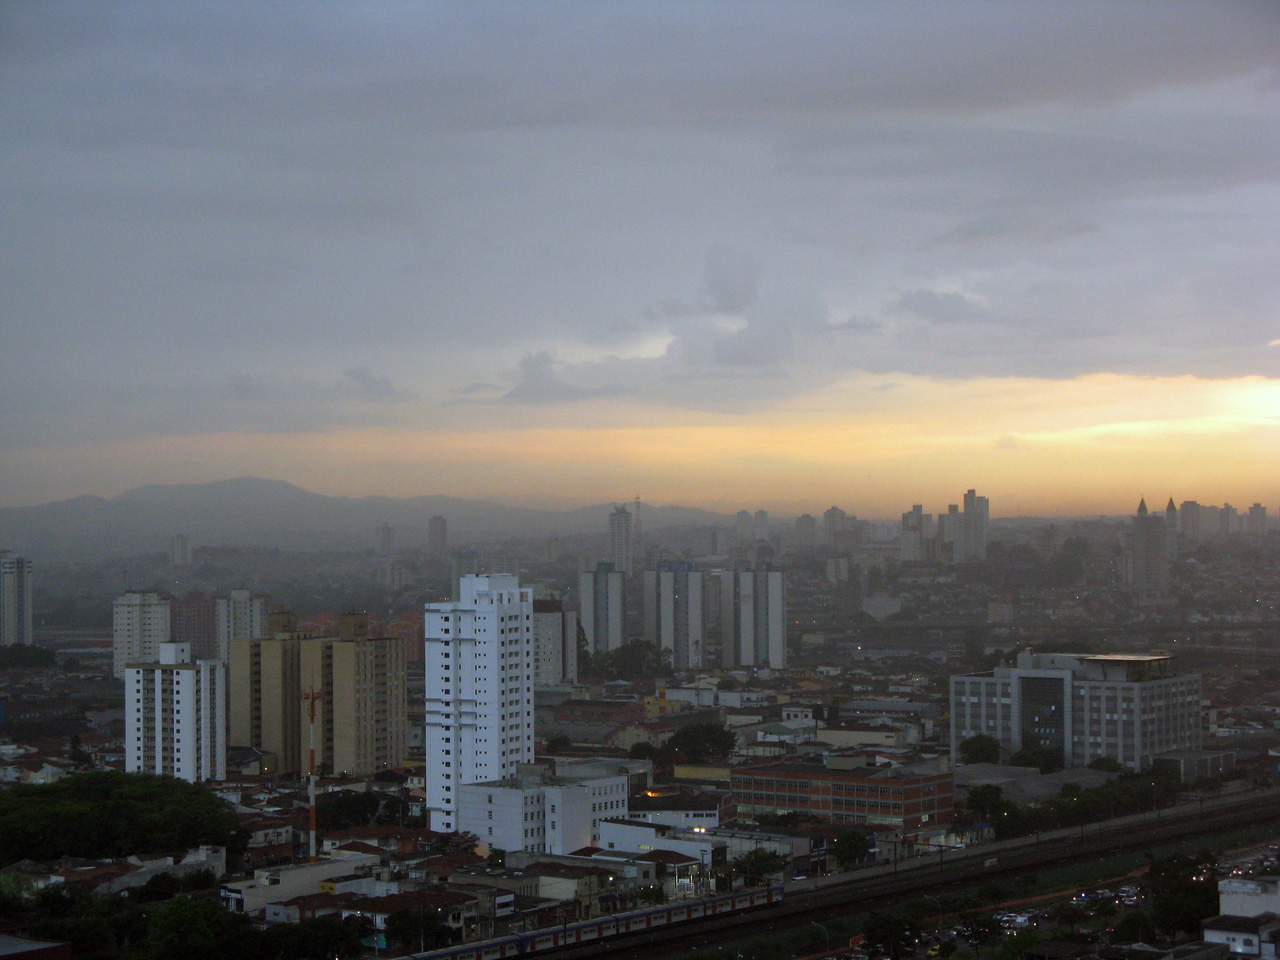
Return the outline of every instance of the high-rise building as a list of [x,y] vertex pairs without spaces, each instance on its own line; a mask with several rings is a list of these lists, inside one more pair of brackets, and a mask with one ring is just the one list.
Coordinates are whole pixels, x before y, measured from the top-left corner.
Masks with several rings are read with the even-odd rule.
[[429,518],[427,526],[427,551],[429,556],[437,559],[445,557],[448,551],[448,539],[446,519],[440,515],[435,515]]
[[534,697],[535,658],[532,590],[521,588],[517,577],[505,574],[463,577],[459,585],[459,601],[425,606],[425,790],[430,829],[448,832],[458,829],[458,801],[460,785],[506,779],[515,775],[520,764],[534,760]]
[[229,656],[229,646],[232,640],[259,638],[267,635],[268,613],[268,597],[243,588],[229,590],[228,595],[216,597],[216,635],[218,650],[218,658],[226,662]]
[[1202,537],[1201,522],[1201,508],[1197,501],[1185,501],[1181,504],[1178,521],[1179,525],[1178,530],[1183,540],[1192,545],[1198,543]]
[[915,562],[930,559],[930,529],[932,522],[932,515],[923,513],[923,505],[915,504],[911,511],[903,513],[901,517],[899,539],[899,559],[904,562]]
[[[407,754],[407,639],[370,636],[366,614],[346,614],[339,618],[339,637],[317,637],[298,631],[289,614],[272,615],[268,636],[235,639],[230,642],[230,741],[233,746],[251,746],[276,755],[280,774],[309,773],[311,747],[314,740],[317,769],[353,776],[368,776],[403,764]],[[311,726],[311,707],[315,706],[315,727]]]
[[184,567],[191,565],[191,553],[189,539],[184,534],[175,534],[170,540],[170,566],[175,567]]
[[670,653],[672,666],[678,670],[697,670],[703,667],[705,625],[706,619],[704,601],[704,574],[686,562],[662,561],[654,569],[644,573],[644,634],[647,641]]
[[824,536],[827,542],[833,546],[837,545],[843,532],[847,529],[850,519],[847,513],[834,505],[822,514]]
[[1261,537],[1265,535],[1267,530],[1267,508],[1260,503],[1255,503],[1249,509],[1246,522],[1246,533],[1252,537]]
[[772,569],[770,563],[738,563],[735,568],[721,573],[721,655],[724,666],[731,668],[746,667],[762,667],[781,669],[786,666],[786,623],[783,573]]
[[192,660],[190,646],[184,643],[159,643],[154,661],[129,662],[123,667],[126,686],[125,767],[128,772],[157,774],[194,782],[226,779],[225,666],[217,660]]
[[197,591],[193,591],[180,598],[170,600],[171,618],[171,642],[190,644],[192,660],[218,659],[216,600]]
[[979,733],[999,740],[1004,757],[1031,747],[1050,750],[1060,756],[1066,767],[1080,767],[1102,758],[1111,758],[1128,770],[1141,771],[1149,768],[1159,753],[1201,748],[1201,688],[1199,675],[1175,673],[1173,659],[1164,655],[1135,655],[1037,654],[1027,651],[1018,655],[1015,667],[999,667],[986,673],[952,676],[950,683],[952,756],[958,756],[959,744]]
[[609,559],[615,569],[628,576],[632,573],[634,558],[632,530],[632,516],[625,506],[617,505],[609,516],[609,530],[610,548]]
[[562,683],[576,683],[578,676],[578,655],[579,627],[577,611],[567,608],[561,599],[534,599],[533,604],[533,624],[536,655],[536,682],[538,686],[552,686]]
[[1143,497],[1131,522],[1129,552],[1129,579],[1135,603],[1143,606],[1163,604],[1169,600],[1169,561],[1166,539],[1165,517],[1160,514],[1149,514]]
[[618,649],[624,643],[624,608],[626,592],[624,574],[613,563],[600,562],[593,571],[579,574],[579,595],[581,624],[588,651],[594,655]]
[[0,551],[0,647],[17,644],[34,645],[32,591],[32,561],[12,555],[7,551]]
[[988,539],[989,507],[988,498],[976,495],[975,489],[969,489],[964,496],[964,533],[963,548],[960,559],[966,562],[978,562],[986,559]]
[[169,595],[154,591],[128,591],[113,602],[113,675],[120,679],[125,679],[125,666],[129,663],[156,663],[159,658],[159,645],[171,641],[171,608]]
[[800,548],[812,548],[817,543],[818,525],[816,518],[809,514],[803,514],[796,519],[793,530],[793,543]]

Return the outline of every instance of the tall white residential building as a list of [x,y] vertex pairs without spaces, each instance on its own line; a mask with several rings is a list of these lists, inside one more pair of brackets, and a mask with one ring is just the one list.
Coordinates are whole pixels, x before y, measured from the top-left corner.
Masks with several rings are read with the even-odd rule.
[[19,644],[34,645],[32,593],[32,561],[19,557],[12,556],[6,551],[0,551],[0,646]]
[[625,583],[624,573],[612,563],[603,562],[596,565],[595,571],[580,574],[579,582],[580,618],[588,650],[594,655],[618,649],[624,643],[624,621]]
[[739,563],[735,569],[721,573],[721,630],[722,660],[726,667],[762,667],[781,669],[786,666],[786,623],[783,572],[773,570],[769,563]]
[[576,683],[578,676],[578,636],[579,632],[577,611],[567,608],[561,599],[534,599],[533,604],[533,618],[536,670],[536,685],[541,686],[552,686],[562,683]]
[[959,555],[959,560],[972,562],[985,560],[987,555],[989,512],[989,503],[988,498],[976,495],[974,488],[965,493],[963,501],[963,548]]
[[514,777],[520,764],[534,760],[534,695],[535,657],[532,590],[522,588],[514,575],[463,576],[457,601],[425,606],[425,792],[431,830],[448,832],[458,830],[457,803],[461,785]]
[[628,776],[624,774],[590,778],[556,777],[539,773],[525,773],[498,781],[465,785],[459,790],[458,830],[478,836],[483,851],[494,849],[566,855],[599,842],[601,820],[628,817]]
[[153,591],[128,591],[113,602],[113,676],[124,679],[126,664],[134,662],[154,662],[158,660],[160,644],[167,643],[171,640],[171,604],[168,595]]
[[218,658],[225,663],[229,661],[230,644],[232,640],[255,639],[267,636],[268,612],[268,596],[253,593],[250,589],[231,589],[226,596],[216,597],[216,631]]
[[1176,673],[1172,657],[1161,655],[1133,655],[1037,654],[1027,651],[1018,655],[1015,667],[999,667],[988,673],[953,676],[950,682],[952,756],[958,756],[959,743],[981,733],[999,740],[1005,757],[1024,749],[1043,748],[1059,753],[1066,767],[1080,767],[1107,756],[1133,772],[1147,769],[1159,753],[1201,748],[1201,687],[1199,675]]
[[695,670],[703,667],[705,623],[704,574],[685,562],[664,561],[644,574],[644,618],[645,640],[671,653],[672,666],[678,670]]
[[225,665],[215,660],[191,661],[189,643],[160,643],[154,662],[130,662],[125,666],[126,709],[125,767],[128,772],[157,774],[193,782],[226,779]]
[[614,509],[609,516],[610,560],[616,570],[620,571],[625,575],[630,575],[633,569],[634,551],[632,516],[625,506],[618,505]]

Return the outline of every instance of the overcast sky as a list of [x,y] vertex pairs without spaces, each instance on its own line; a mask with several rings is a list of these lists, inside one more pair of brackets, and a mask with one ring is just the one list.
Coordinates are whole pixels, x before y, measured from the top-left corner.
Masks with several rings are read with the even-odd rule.
[[865,515],[892,515],[918,501],[935,511],[977,485],[994,511],[1124,512],[1137,498],[1280,503],[1280,3],[1075,2],[363,3],[6,3],[0,4],[0,365],[0,504],[25,504],[140,485],[260,474],[330,493],[460,494],[549,504],[643,497],[650,502],[819,510],[833,502]]

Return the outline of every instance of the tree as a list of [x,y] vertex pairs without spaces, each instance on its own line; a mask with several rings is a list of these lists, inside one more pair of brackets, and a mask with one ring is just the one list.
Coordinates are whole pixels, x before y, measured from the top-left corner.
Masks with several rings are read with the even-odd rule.
[[1151,917],[1157,928],[1168,934],[1185,933],[1193,936],[1199,932],[1201,921],[1218,914],[1217,884],[1213,876],[1212,855],[1198,857],[1176,857],[1153,862],[1147,875],[1147,886],[1151,895]]
[[549,754],[556,754],[564,752],[568,750],[572,747],[572,741],[568,736],[562,735],[551,737],[547,742],[546,749]]
[[961,742],[958,747],[959,751],[959,762],[963,764],[991,763],[1000,764],[1000,742],[995,738],[985,734],[977,734]]
[[676,731],[664,745],[659,752],[669,757],[680,753],[689,762],[697,763],[726,758],[736,749],[737,735],[722,723],[713,722],[694,724],[683,727]]
[[317,825],[320,830],[339,830],[372,825],[382,805],[383,799],[379,794],[375,793],[342,790],[322,794],[317,798],[316,807]]
[[433,949],[448,941],[451,937],[451,930],[441,919],[438,910],[434,908],[424,909],[408,909],[396,911],[387,916],[385,928],[388,939],[399,947],[402,952],[410,953]]
[[148,956],[154,960],[189,960],[193,957],[245,956],[251,943],[256,946],[258,939],[247,916],[229,913],[216,900],[208,899],[195,900],[180,898],[170,901],[153,913],[150,919],[146,941]]
[[46,860],[66,856],[97,858],[120,857],[143,852],[186,849],[203,844],[227,846],[238,828],[238,820],[231,806],[201,786],[172,778],[110,771],[95,771],[76,774],[52,784],[20,784],[0,793],[0,866],[22,859]]
[[788,867],[788,859],[781,854],[762,848],[757,848],[731,861],[730,867],[734,875],[742,878],[750,885],[762,883],[766,876],[783,872]]
[[830,849],[840,867],[845,869],[865,858],[870,851],[870,842],[868,836],[856,830],[846,830],[837,835],[831,842]]
[[1037,767],[1042,774],[1052,773],[1063,768],[1063,762],[1061,752],[1047,747],[1030,747],[1017,752],[1009,758],[1009,765],[1016,766]]

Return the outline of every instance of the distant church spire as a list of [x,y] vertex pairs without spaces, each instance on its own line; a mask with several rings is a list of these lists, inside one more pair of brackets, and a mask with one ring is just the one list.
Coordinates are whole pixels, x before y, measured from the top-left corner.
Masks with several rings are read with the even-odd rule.
[[1137,516],[1144,516],[1148,515],[1148,509],[1145,503],[1145,498],[1141,498],[1137,511]]

